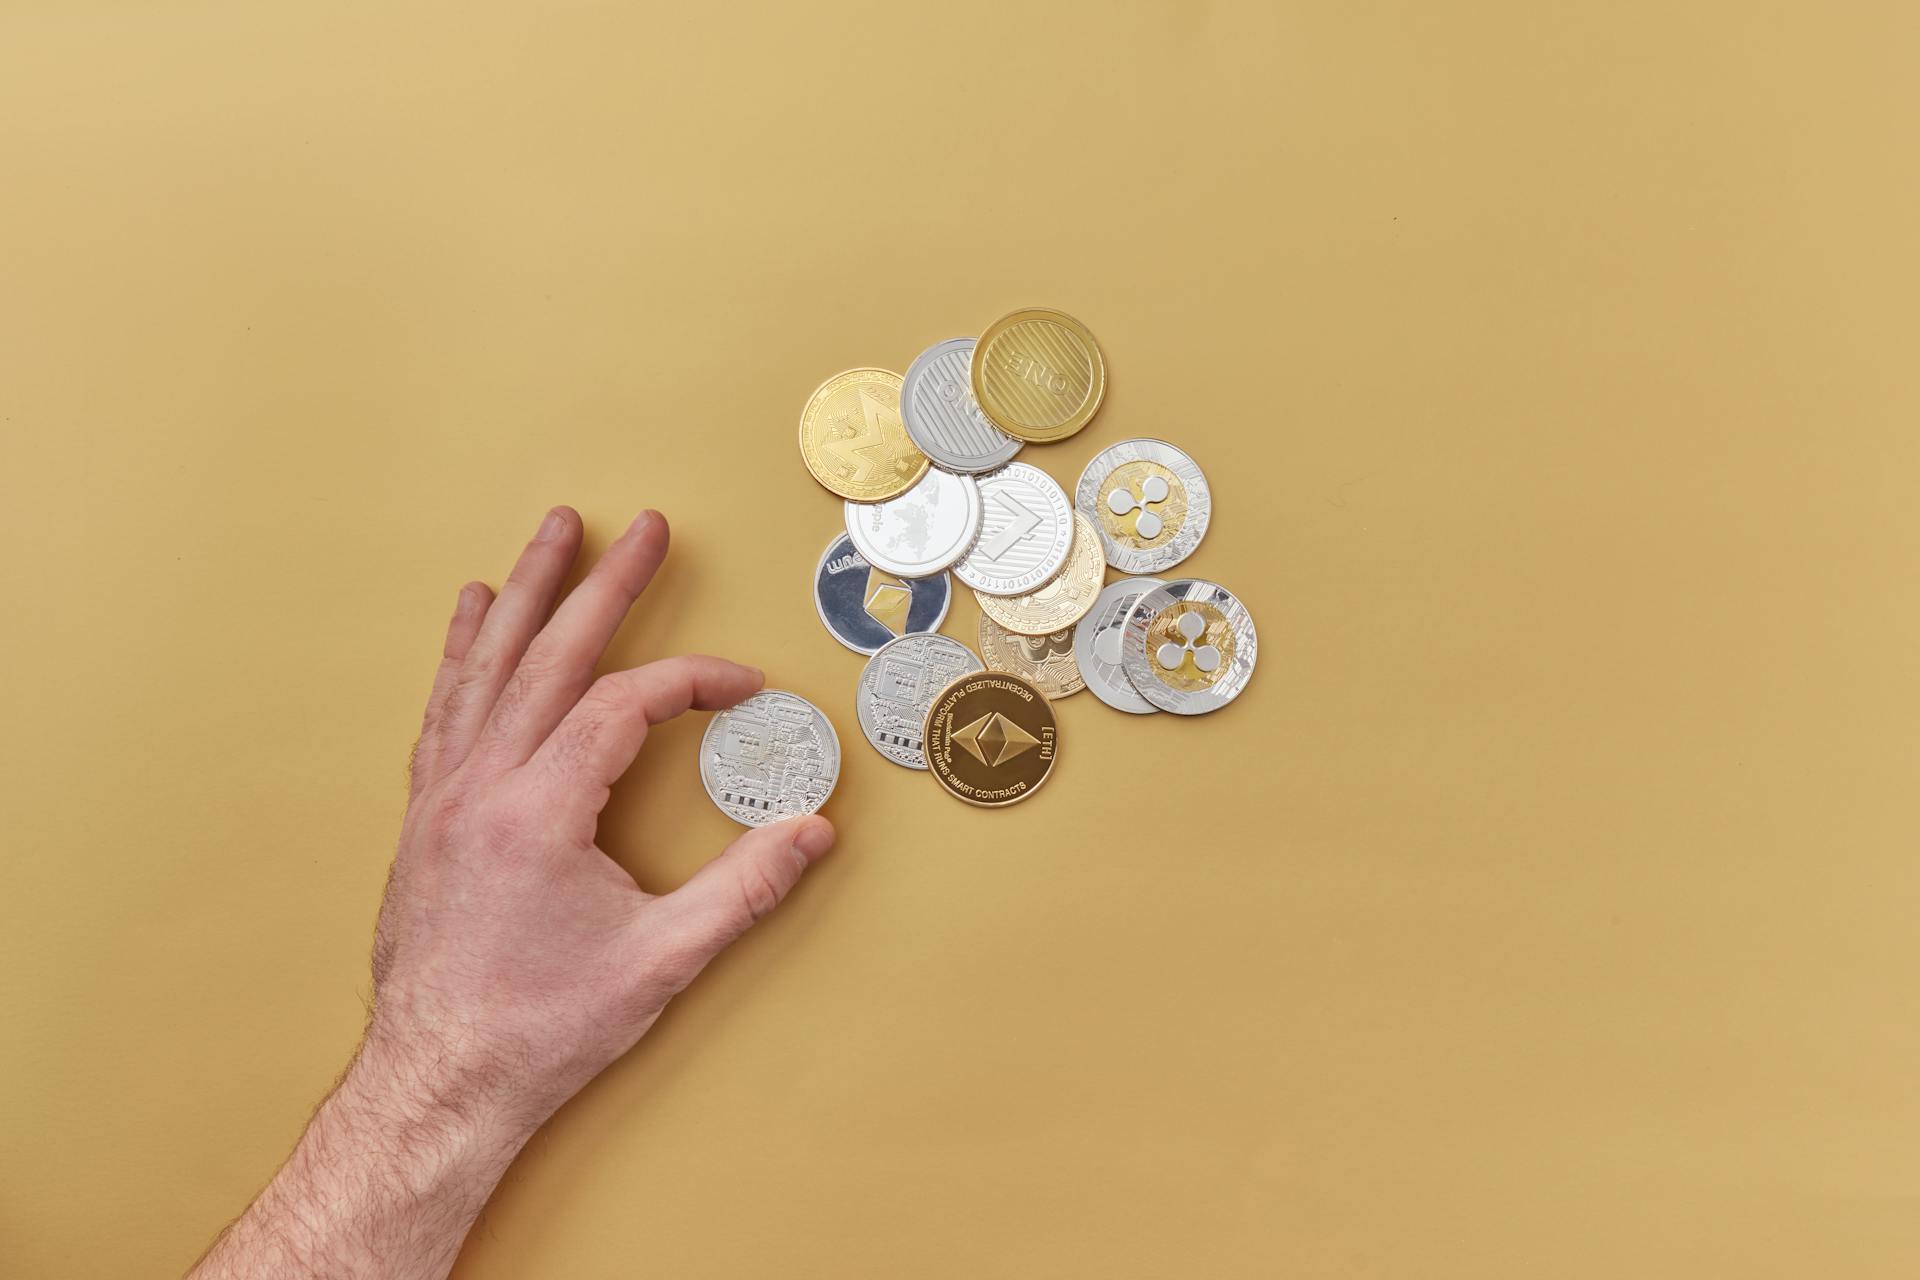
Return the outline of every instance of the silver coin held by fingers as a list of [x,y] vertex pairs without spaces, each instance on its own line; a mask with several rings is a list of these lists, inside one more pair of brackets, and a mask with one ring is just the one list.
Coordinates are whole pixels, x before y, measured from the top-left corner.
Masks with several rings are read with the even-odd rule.
[[1125,574],[1161,573],[1189,557],[1204,537],[1211,515],[1210,488],[1198,465],[1185,452],[1163,441],[1141,438],[1122,441],[1103,450],[1087,464],[1076,485],[1075,506],[1099,527],[1108,563]]
[[1235,699],[1246,687],[1257,661],[1257,633],[1247,608],[1226,588],[1201,579],[1176,579],[1150,590],[1137,599],[1128,617],[1122,641],[1123,670],[1139,694],[1162,710],[1188,715],[1214,711]]
[[736,822],[755,827],[818,811],[833,792],[840,766],[840,747],[833,725],[817,707],[795,694],[769,688],[712,717],[701,740],[699,765],[702,784],[717,807]]
[[1107,705],[1132,714],[1151,714],[1159,709],[1140,694],[1124,671],[1123,648],[1126,626],[1134,604],[1146,593],[1164,585],[1159,579],[1141,577],[1122,579],[1106,586],[1087,615],[1075,627],[1073,644],[1076,661],[1089,689]]
[[844,503],[846,532],[857,550],[873,566],[902,577],[919,578],[942,572],[967,552],[981,527],[981,499],[974,479],[933,468],[902,495],[877,503]]
[[1073,536],[1072,506],[1058,484],[1037,468],[1023,462],[1014,462],[979,479],[982,513],[980,536],[952,571],[966,584],[987,595],[1010,596],[1026,593],[1050,581],[1066,562]]
[[929,710],[938,694],[960,676],[984,670],[982,660],[962,643],[939,633],[904,636],[885,645],[868,662],[857,685],[855,699],[860,725],[869,742],[886,758],[909,769],[927,769],[922,735]]
[[918,355],[905,374],[901,390],[901,416],[909,438],[939,467],[955,472],[973,474],[990,471],[1013,459],[1024,443],[1005,434],[988,419],[974,398],[969,373],[976,342],[973,338],[953,338],[936,344]]

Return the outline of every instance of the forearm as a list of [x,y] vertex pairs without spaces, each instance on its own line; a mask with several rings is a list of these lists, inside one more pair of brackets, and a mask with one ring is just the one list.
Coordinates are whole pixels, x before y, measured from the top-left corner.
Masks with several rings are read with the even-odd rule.
[[389,1052],[371,1040],[318,1111],[287,1162],[246,1212],[228,1228],[190,1274],[189,1280],[235,1280],[259,1277],[379,1277],[400,1280],[447,1275],[470,1225],[541,1117],[513,1114],[471,1083],[439,1081],[407,1055]]

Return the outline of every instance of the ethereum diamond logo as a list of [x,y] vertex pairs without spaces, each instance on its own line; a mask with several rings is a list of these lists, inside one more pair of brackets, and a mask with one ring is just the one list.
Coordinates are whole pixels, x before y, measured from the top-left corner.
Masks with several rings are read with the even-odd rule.
[[864,602],[864,611],[895,636],[906,635],[908,627],[908,619],[912,601],[911,591],[901,580],[873,568],[869,574]]
[[1038,740],[998,712],[992,712],[953,732],[951,736],[979,761],[989,767],[996,768],[1039,744]]

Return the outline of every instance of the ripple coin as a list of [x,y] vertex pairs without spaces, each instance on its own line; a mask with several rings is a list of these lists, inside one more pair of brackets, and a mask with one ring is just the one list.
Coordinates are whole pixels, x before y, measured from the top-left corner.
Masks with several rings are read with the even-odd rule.
[[833,791],[840,767],[840,745],[831,723],[813,704],[793,693],[765,689],[733,707],[717,713],[709,723],[700,746],[700,777],[708,794],[725,815],[742,824],[756,827],[819,810]]
[[1124,578],[1104,588],[1092,609],[1075,627],[1073,645],[1077,666],[1089,689],[1103,702],[1119,710],[1135,714],[1152,714],[1159,709],[1140,695],[1125,672],[1122,660],[1125,628],[1134,604],[1147,592],[1164,584],[1156,578]]
[[885,370],[864,368],[846,371],[825,381],[809,398],[799,421],[799,443],[805,465],[820,484],[845,499],[874,503],[898,495],[916,483],[931,464],[908,437],[900,416],[900,376]]
[[969,803],[987,807],[1005,806],[1028,798],[1044,784],[1058,756],[1058,735],[1054,714],[1045,696],[1025,680],[1006,672],[986,671],[963,676],[940,692],[931,706],[923,732],[926,759],[932,775],[946,791]]
[[1153,574],[1169,569],[1191,555],[1205,535],[1211,512],[1210,490],[1202,471],[1187,454],[1164,441],[1134,438],[1111,446],[1096,455],[1081,473],[1075,492],[1076,509],[1098,524],[1108,563],[1126,574]]
[[911,769],[927,769],[922,740],[927,715],[937,694],[960,676],[985,669],[979,658],[963,644],[945,635],[907,635],[888,643],[870,659],[856,687],[855,702],[860,725],[869,742],[887,759]]
[[1239,696],[1251,678],[1257,659],[1257,634],[1249,612],[1233,594],[1217,584],[1197,579],[1172,580],[1141,595],[1130,612],[1121,644],[1124,671],[1140,695],[1162,710],[1191,715],[1216,710]]

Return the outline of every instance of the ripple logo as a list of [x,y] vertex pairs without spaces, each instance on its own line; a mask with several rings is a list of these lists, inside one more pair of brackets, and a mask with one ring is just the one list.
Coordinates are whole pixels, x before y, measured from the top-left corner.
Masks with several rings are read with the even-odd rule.
[[1158,537],[1164,529],[1164,521],[1159,515],[1148,510],[1149,506],[1165,502],[1171,493],[1168,483],[1162,476],[1149,475],[1141,483],[1141,494],[1137,500],[1129,488],[1116,488],[1107,495],[1108,509],[1116,516],[1123,517],[1137,510],[1134,528],[1139,537],[1149,541]]
[[1189,612],[1181,615],[1175,626],[1184,643],[1165,642],[1159,647],[1155,655],[1159,666],[1168,671],[1176,670],[1187,655],[1191,654],[1196,668],[1203,673],[1212,673],[1219,667],[1222,655],[1219,649],[1211,644],[1196,644],[1206,632],[1208,622],[1197,613]]

